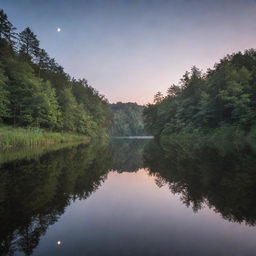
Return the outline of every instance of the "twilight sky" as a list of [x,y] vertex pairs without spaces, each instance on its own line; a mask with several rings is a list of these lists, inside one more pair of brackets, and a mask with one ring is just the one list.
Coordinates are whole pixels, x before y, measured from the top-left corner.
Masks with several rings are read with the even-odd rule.
[[[144,104],[152,102],[154,94],[158,91],[165,92],[172,83],[177,83],[186,70],[195,65],[204,70],[211,66],[226,54],[251,48],[256,48],[256,0],[0,0],[0,6],[8,15],[10,20],[20,31],[29,25],[37,36],[43,48],[62,65],[67,73],[77,78],[86,78],[90,84],[107,97],[110,102],[121,101],[125,102],[129,101]],[[57,32],[57,27],[61,27],[61,32]]]

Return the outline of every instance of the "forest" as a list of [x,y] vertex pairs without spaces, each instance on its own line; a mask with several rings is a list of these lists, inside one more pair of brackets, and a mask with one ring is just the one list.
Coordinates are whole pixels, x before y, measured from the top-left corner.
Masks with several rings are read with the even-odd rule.
[[228,55],[215,64],[213,68],[204,73],[196,67],[192,67],[191,72],[186,72],[178,84],[171,85],[167,91],[166,97],[160,91],[155,95],[153,104],[148,104],[144,111],[143,115],[146,129],[152,134],[158,137],[169,136],[175,134],[189,134],[193,133],[210,134],[220,130],[229,131],[240,132],[244,134],[255,133],[256,111],[256,50],[252,49],[244,51],[244,53],[240,52]]
[[108,102],[105,97],[88,84],[85,79],[77,79],[70,77],[58,63],[52,58],[47,53],[44,49],[40,48],[40,43],[34,32],[28,27],[18,33],[5,12],[0,9],[0,123],[17,127],[34,127],[51,131],[78,133],[92,137],[107,133],[111,118],[111,114],[108,107]]
[[169,87],[165,96],[160,91],[154,96],[154,103],[143,106],[134,103],[123,103],[109,104],[106,98],[88,84],[86,79],[76,79],[65,73],[63,68],[40,47],[40,43],[34,32],[28,27],[18,33],[4,11],[0,9],[0,123],[15,127],[25,127],[42,129],[50,131],[78,133],[92,137],[109,133],[113,136],[147,135],[164,136],[175,134],[200,132],[205,134],[220,129],[237,130],[247,133],[254,132],[256,116],[256,50],[252,49],[228,55],[215,64],[213,68],[203,72],[194,66],[190,71],[185,73],[178,84],[174,84]]
[[111,124],[110,134],[113,136],[141,136],[146,135],[145,128],[144,130],[143,115],[142,117],[144,107],[135,103],[128,102],[128,103],[117,102],[116,104],[110,104],[109,106],[113,116],[112,125]]

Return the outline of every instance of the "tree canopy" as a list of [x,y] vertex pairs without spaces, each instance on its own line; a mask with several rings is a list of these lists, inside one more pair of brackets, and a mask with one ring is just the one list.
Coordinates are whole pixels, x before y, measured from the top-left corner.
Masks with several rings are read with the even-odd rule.
[[114,136],[128,136],[145,135],[145,133],[142,113],[143,113],[144,106],[141,106],[135,103],[125,103],[118,102],[118,103],[109,105],[110,109],[113,114],[113,118],[112,125],[110,131],[110,133]]
[[158,92],[155,97],[154,104],[148,104],[144,111],[144,115],[145,127],[154,135],[178,133],[181,132],[190,132],[199,129],[205,131],[209,131],[209,129],[217,129],[223,126],[235,126],[247,132],[256,124],[256,49],[247,50],[243,53],[239,52],[225,57],[211,69],[204,73],[196,67],[192,67],[191,71],[184,74],[178,85],[171,85],[167,91],[167,95],[165,96]]
[[14,27],[3,10],[0,10],[0,121],[8,124],[18,126],[31,126],[60,131],[76,132],[92,136],[106,132],[110,123],[111,115],[108,106],[108,102],[105,97],[87,83],[85,79],[78,79],[71,78],[55,60],[50,57],[44,49],[40,48],[40,43],[33,31],[28,27],[19,33],[16,33]]

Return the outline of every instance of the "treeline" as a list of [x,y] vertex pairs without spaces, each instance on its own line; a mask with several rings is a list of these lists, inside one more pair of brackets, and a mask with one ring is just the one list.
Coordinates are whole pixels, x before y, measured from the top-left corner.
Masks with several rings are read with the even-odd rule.
[[110,131],[111,135],[116,136],[128,136],[145,135],[144,125],[143,120],[143,115],[142,117],[144,106],[137,105],[139,104],[128,102],[130,103],[123,103],[119,102],[115,104],[110,104],[109,107],[112,113],[113,117],[112,123]]
[[180,84],[170,86],[165,97],[160,92],[155,95],[154,104],[148,104],[144,111],[144,115],[145,125],[148,131],[155,135],[167,135],[180,132],[189,133],[195,131],[209,132],[211,130],[217,129],[221,127],[231,127],[242,131],[249,132],[256,122],[256,52],[253,48],[243,53],[239,52],[235,54],[228,55],[215,65],[213,69],[208,69],[207,73],[202,73],[198,68],[193,67],[190,72],[186,72],[180,81]]
[[37,127],[58,131],[64,131],[80,133],[91,136],[101,134],[106,132],[111,118],[107,100],[88,84],[85,79],[79,80],[70,77],[56,61],[48,55],[44,49],[40,48],[40,44],[38,38],[29,27],[25,28],[22,32],[18,33],[2,9],[0,12],[0,122],[14,126]]

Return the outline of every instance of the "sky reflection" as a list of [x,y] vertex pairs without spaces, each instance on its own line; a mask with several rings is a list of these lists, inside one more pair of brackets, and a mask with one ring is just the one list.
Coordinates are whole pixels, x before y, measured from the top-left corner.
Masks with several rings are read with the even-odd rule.
[[[92,255],[170,255],[170,253],[177,255],[249,255],[256,252],[256,232],[255,228],[226,221],[220,215],[215,213],[206,206],[196,214],[191,209],[180,202],[179,195],[173,195],[166,184],[160,188],[155,184],[155,177],[149,176],[147,170],[141,169],[135,173],[124,173],[110,172],[107,179],[101,187],[86,200],[77,200],[68,207],[57,223],[50,227],[36,250],[34,255],[83,255],[87,254]],[[57,247],[55,241],[58,240],[64,241],[61,247]]]

